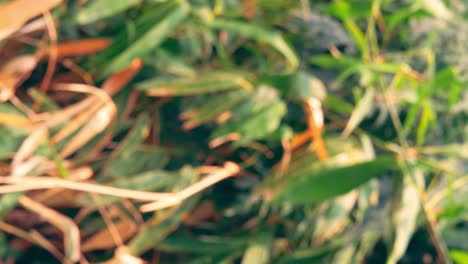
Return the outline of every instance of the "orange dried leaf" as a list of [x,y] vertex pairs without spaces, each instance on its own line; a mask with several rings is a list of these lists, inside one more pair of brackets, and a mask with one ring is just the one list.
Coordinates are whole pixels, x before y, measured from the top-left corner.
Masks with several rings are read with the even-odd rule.
[[18,30],[29,20],[50,10],[62,2],[62,0],[41,0],[39,4],[37,0],[17,0],[6,3],[0,4],[0,40],[4,39]]
[[111,96],[115,94],[127,84],[128,84],[135,75],[140,71],[143,66],[143,63],[141,59],[134,59],[130,65],[130,66],[116,73],[110,77],[103,83],[102,88],[105,92],[107,92]]
[[[103,50],[109,46],[111,42],[111,40],[107,38],[96,38],[92,39],[88,39],[72,41],[58,44],[56,48],[57,48],[57,56],[60,58],[65,57],[85,55],[93,54]],[[46,47],[48,48],[44,51],[48,56],[50,52],[50,47]]]

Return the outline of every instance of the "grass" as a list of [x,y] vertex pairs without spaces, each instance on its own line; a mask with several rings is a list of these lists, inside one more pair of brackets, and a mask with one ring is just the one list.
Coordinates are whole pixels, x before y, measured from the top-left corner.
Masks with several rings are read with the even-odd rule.
[[467,7],[458,1],[338,0],[334,1],[224,0],[116,1],[102,0],[78,1],[45,0],[38,4],[31,0],[0,1],[0,75],[0,259],[10,263],[88,263],[118,261],[127,257],[131,263],[432,263],[464,263],[468,262],[467,227],[467,92],[465,31]]

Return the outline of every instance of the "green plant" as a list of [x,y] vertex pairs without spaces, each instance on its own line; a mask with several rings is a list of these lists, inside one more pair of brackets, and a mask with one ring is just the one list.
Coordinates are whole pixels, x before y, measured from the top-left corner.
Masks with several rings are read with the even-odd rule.
[[[430,17],[445,27],[465,24],[463,17],[439,1],[359,1],[355,0],[317,1],[218,0],[124,1],[94,0],[84,4],[79,1],[67,1],[67,8],[58,7],[52,11],[55,26],[44,16],[48,29],[48,40],[36,46],[18,47],[35,64],[30,68],[18,67],[25,77],[14,81],[12,94],[6,85],[0,87],[0,151],[2,177],[0,189],[0,230],[9,234],[0,236],[0,257],[25,262],[35,254],[70,261],[84,258],[94,262],[125,257],[160,258],[162,263],[357,263],[365,262],[411,263],[435,260],[463,262],[466,257],[466,174],[467,144],[465,71],[461,59],[454,62],[453,50],[443,50],[436,34],[419,34],[410,26]],[[30,35],[5,33],[0,51]],[[29,216],[38,214],[49,223],[34,219],[14,227],[12,218],[23,213]],[[62,232],[65,239],[63,249],[60,234],[46,232],[51,225]],[[0,74],[12,78],[11,70],[3,64]],[[5,60],[18,59],[16,52],[0,55]],[[26,249],[19,253],[13,242],[19,239]],[[48,66],[58,64],[57,70],[40,70],[46,61]],[[52,33],[56,28],[58,38],[55,44]]]

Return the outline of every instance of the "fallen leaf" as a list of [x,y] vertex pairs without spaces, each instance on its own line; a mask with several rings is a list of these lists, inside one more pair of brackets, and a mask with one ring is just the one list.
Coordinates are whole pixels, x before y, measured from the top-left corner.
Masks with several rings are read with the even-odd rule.
[[62,2],[62,0],[41,0],[40,4],[35,0],[17,0],[6,3],[0,3],[0,40],[4,39],[18,30],[29,20],[50,10]]
[[108,103],[98,110],[92,118],[88,122],[78,133],[74,138],[70,140],[60,153],[60,157],[67,157],[75,151],[84,145],[91,139],[96,135],[101,132],[109,125],[113,118],[116,112],[116,106],[112,103]]
[[47,139],[48,132],[47,128],[44,126],[40,126],[33,130],[33,131],[23,142],[14,157],[12,163],[12,167],[14,168],[30,156],[38,147],[44,140],[46,137]]
[[[107,227],[92,236],[85,241],[82,246],[82,251],[87,252],[95,250],[108,249],[114,248],[116,246],[111,233]],[[127,218],[122,218],[118,223],[113,223],[120,236],[123,241],[127,240],[135,234],[137,230],[137,226],[131,219]]]
[[198,225],[204,221],[213,217],[216,216],[216,209],[214,203],[211,201],[204,201],[201,205],[196,208],[191,214],[184,218],[183,223],[187,226],[194,226]]
[[[91,39],[84,39],[63,43],[59,43],[56,48],[57,48],[57,56],[60,58],[65,57],[85,55],[93,54],[103,50],[107,48],[111,44],[111,40],[107,38],[95,38]],[[44,55],[48,55],[51,51],[49,46],[42,51]]]
[[143,61],[140,58],[134,59],[128,67],[114,74],[106,80],[103,84],[101,88],[107,93],[111,96],[115,94],[132,80],[135,75],[140,71],[143,66]]
[[[22,55],[14,58],[4,64],[0,69],[0,102],[4,102],[9,100],[14,95],[16,87],[23,81],[27,78],[37,65],[37,58],[33,55]],[[1,11],[0,13],[1,18]],[[0,9],[1,10],[1,5]]]

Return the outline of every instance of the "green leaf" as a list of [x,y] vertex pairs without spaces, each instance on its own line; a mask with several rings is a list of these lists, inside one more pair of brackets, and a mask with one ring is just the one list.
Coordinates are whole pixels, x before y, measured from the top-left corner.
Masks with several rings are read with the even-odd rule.
[[170,236],[162,241],[158,244],[158,248],[165,251],[174,252],[187,252],[201,254],[214,254],[212,253],[220,254],[227,253],[239,250],[243,250],[247,245],[246,239],[242,239],[226,237],[203,236],[197,237],[189,237],[182,235],[173,235],[175,236]]
[[159,170],[153,170],[134,175],[131,177],[118,179],[110,183],[113,187],[124,188],[135,190],[156,191],[170,190],[172,186],[176,185],[177,182],[183,177],[182,172],[171,172]]
[[370,87],[366,91],[362,99],[361,99],[351,115],[351,116],[343,132],[343,135],[346,136],[350,135],[352,132],[372,110],[374,103],[374,96],[375,92],[374,88]]
[[156,69],[162,72],[167,73],[173,74],[177,76],[186,77],[193,77],[197,75],[197,73],[193,67],[184,61],[184,54],[181,54],[178,56],[167,51],[165,49],[159,48],[155,53],[154,57],[155,57],[154,61]]
[[[175,186],[185,185],[187,175],[187,170],[184,168],[178,171],[151,170],[132,175],[124,175],[127,177],[122,177],[107,184],[113,187],[144,191],[167,192],[165,191],[172,192]],[[115,202],[120,199],[116,197],[106,196],[101,197],[98,203],[88,195],[81,195],[77,201],[81,205],[85,205],[91,208],[108,204]]]
[[335,1],[331,4],[327,5],[326,7],[322,9],[322,12],[332,15],[341,19],[350,18],[356,19],[360,19],[367,18],[371,12],[373,0],[348,0],[346,1]]
[[464,264],[468,263],[468,253],[467,251],[457,250],[451,250],[449,253],[450,257],[453,259],[456,264]]
[[210,22],[210,27],[217,29],[222,29],[239,35],[246,38],[253,39],[257,41],[265,43],[271,46],[283,55],[287,61],[289,66],[289,71],[293,71],[298,68],[299,64],[299,60],[293,49],[291,49],[280,33],[274,31],[270,31],[262,28],[254,24],[240,21],[227,20],[225,19],[217,18]]
[[[463,84],[462,83],[459,76],[454,68],[448,67],[437,72],[434,79],[434,86],[440,93],[442,95],[448,99],[450,106],[454,106],[460,98]],[[448,96],[446,95],[448,90]]]
[[[128,246],[132,254],[136,255],[140,255],[152,247],[156,246],[160,241],[164,239],[173,231],[174,231],[181,222],[186,214],[193,209],[198,202],[200,195],[194,195],[176,207],[162,210],[154,213],[153,217],[148,220],[146,224],[133,239],[129,242]],[[167,190],[169,192],[174,192],[179,191],[198,180],[200,175],[191,167],[185,166],[178,172],[179,176],[165,174],[170,177],[169,181],[175,181]],[[156,185],[159,183],[151,183]]]
[[10,158],[19,148],[25,136],[21,136],[16,133],[18,129],[11,129],[8,127],[0,125],[0,159]]
[[139,148],[141,143],[145,140],[149,133],[150,120],[148,114],[142,114],[135,122],[134,126],[113,152],[105,164],[103,173],[103,177],[124,177],[134,173],[136,168],[140,168],[136,164],[146,161],[141,156],[136,158],[135,153]]
[[416,142],[418,146],[423,145],[425,141],[425,139],[426,133],[429,127],[429,125],[435,121],[435,114],[431,108],[430,102],[424,101],[422,103],[422,111],[419,124],[418,125],[416,135]]
[[270,263],[271,253],[272,248],[273,236],[270,232],[265,231],[257,235],[253,240],[250,245],[247,249],[242,259],[242,264],[265,264]]
[[293,100],[301,101],[310,97],[314,97],[322,101],[326,98],[327,92],[326,88],[322,81],[316,77],[309,73],[300,71],[300,72],[293,74],[289,74],[266,76],[265,75],[261,81],[279,90],[283,94],[289,98]]
[[97,21],[101,19],[106,18],[124,11],[133,6],[139,4],[142,0],[121,0],[117,1],[113,0],[93,0],[95,1],[90,1],[90,3],[79,9],[79,11],[76,16],[76,21],[80,24],[89,24]]
[[[125,50],[132,46],[134,42],[141,38],[164,19],[169,13],[177,7],[177,1],[168,1],[166,2],[159,2],[145,7],[141,15],[134,21],[128,21],[127,27],[124,29],[120,29],[117,34],[113,39],[111,45],[88,60],[86,67],[95,72],[103,74],[102,73],[112,60],[121,54]],[[107,76],[100,76],[102,78]]]
[[241,74],[230,73],[226,72],[211,72],[203,74],[199,74],[195,77],[191,78],[157,78],[152,80],[148,80],[138,84],[137,89],[144,91],[151,96],[184,96],[223,91],[231,89],[236,89],[243,88],[249,90],[253,88],[252,84]]
[[184,0],[179,0],[175,8],[171,9],[172,10],[156,24],[130,46],[120,53],[108,63],[101,75],[103,77],[107,76],[121,69],[130,64],[131,61],[136,58],[141,57],[153,50],[161,44],[177,27],[186,17],[190,11],[190,7]]
[[381,157],[374,160],[366,162],[362,162],[354,165],[342,167],[335,167],[331,164],[322,167],[304,171],[292,178],[291,181],[287,182],[276,195],[274,203],[289,202],[299,204],[305,204],[324,201],[331,198],[344,194],[365,183],[371,179],[382,175],[386,171],[396,167],[395,160],[391,157]]
[[149,220],[149,224],[144,226],[144,227],[128,244],[130,251],[133,255],[140,255],[158,244],[162,240],[166,238],[170,233],[173,230],[180,224],[183,219],[184,215],[194,208],[198,200],[199,195],[194,196],[181,204],[175,211],[171,212],[171,209],[163,211],[159,211],[153,218]]
[[349,19],[345,19],[343,22],[345,27],[351,36],[354,40],[356,45],[360,50],[362,54],[367,54],[368,52],[368,44],[367,44],[365,36],[363,32],[359,27],[353,20]]
[[232,134],[236,134],[238,138],[233,146],[239,146],[252,141],[264,138],[278,129],[282,118],[286,112],[286,106],[280,99],[274,99],[268,103],[268,101],[258,102],[257,104],[257,100],[262,100],[262,96],[258,96],[260,94],[266,94],[263,96],[270,96],[269,91],[268,90],[272,88],[261,87],[257,93],[257,95],[252,98],[251,105],[247,107],[248,109],[245,114],[241,114],[232,118],[225,124],[214,131],[211,137],[211,143],[215,145],[214,142],[220,140],[220,141]]
[[361,65],[363,60],[356,58],[344,56],[341,56],[337,58],[333,57],[330,55],[317,55],[310,58],[310,63],[324,68],[333,69],[338,69],[342,70],[353,67],[357,65]]
[[6,214],[16,206],[18,202],[18,198],[24,194],[21,192],[16,193],[4,194],[0,196],[0,219],[2,219],[5,214]]
[[339,18],[343,21],[344,26],[347,30],[360,50],[362,54],[368,54],[368,46],[364,32],[360,29],[355,19],[368,17],[370,15],[373,1],[361,1],[338,1],[331,4],[326,7],[324,11],[335,16]]
[[251,93],[250,91],[242,90],[234,90],[221,94],[208,97],[199,104],[196,105],[189,108],[182,113],[181,116],[185,121],[183,125],[183,129],[190,129],[200,125],[209,121],[213,121],[220,115],[230,110],[243,101],[246,100]]
[[342,248],[334,255],[332,263],[350,264],[355,263],[353,257],[357,248],[358,248],[357,243],[355,244],[349,244]]
[[[392,219],[395,230],[395,237],[393,243],[393,245],[386,263],[391,264],[397,263],[403,256],[406,251],[407,247],[414,232],[415,231],[417,218],[420,210],[420,202],[419,193],[415,186],[411,183],[410,175],[406,175],[395,189],[400,191],[395,194],[395,198],[393,205]],[[421,175],[420,179],[423,180]]]
[[351,211],[354,207],[356,203],[358,196],[358,192],[351,192],[347,194],[339,197],[338,197],[329,203],[326,209],[321,212],[317,218],[313,236],[318,243],[322,243],[328,240],[333,239],[336,235],[340,233],[350,221],[349,216]]
[[340,97],[332,94],[329,94],[324,101],[324,104],[327,108],[342,114],[351,114],[353,110],[354,109],[352,105],[347,102]]

